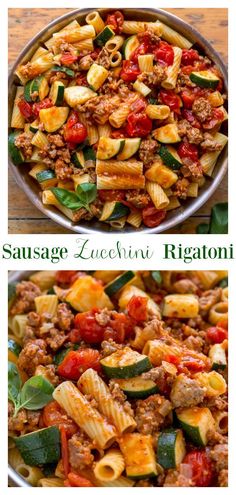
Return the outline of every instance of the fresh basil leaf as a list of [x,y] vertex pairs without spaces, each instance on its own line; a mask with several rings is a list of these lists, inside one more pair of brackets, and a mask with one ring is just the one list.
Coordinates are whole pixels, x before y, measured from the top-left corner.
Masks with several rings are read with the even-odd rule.
[[196,233],[199,234],[208,234],[209,232],[209,224],[202,223],[198,225],[196,229]]
[[64,206],[72,210],[76,210],[81,208],[84,206],[79,199],[76,194],[65,189],[61,188],[53,187],[51,190],[55,196],[58,201]]
[[222,279],[217,285],[218,286],[222,288],[228,287],[228,277],[226,277]]
[[19,396],[21,385],[21,380],[17,367],[14,363],[10,362],[8,362],[8,396],[9,400],[13,402],[16,408],[17,407],[19,400]]
[[151,272],[152,276],[152,277],[157,284],[160,285],[162,282],[162,277],[160,271],[153,271]]
[[46,405],[46,404],[52,400],[52,395],[54,388],[52,384],[42,376],[38,375],[33,377],[26,381],[22,388],[21,393],[21,407],[31,410],[35,410],[40,409]]
[[89,183],[84,183],[77,186],[76,193],[79,199],[85,206],[85,207],[95,200],[97,193],[97,189],[95,184]]
[[211,234],[227,234],[228,232],[228,203],[218,203],[212,208],[209,232]]

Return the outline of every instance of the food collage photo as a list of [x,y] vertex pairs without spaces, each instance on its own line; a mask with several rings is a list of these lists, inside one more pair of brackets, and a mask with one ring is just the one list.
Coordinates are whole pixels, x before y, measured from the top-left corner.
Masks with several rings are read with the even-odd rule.
[[51,0],[39,2],[7,0],[2,7],[2,67],[7,68],[0,74],[3,97],[1,128],[3,164],[8,160],[8,174],[2,174],[1,189],[0,278],[3,330],[0,357],[2,376],[0,482],[2,492],[34,494],[34,489],[69,489],[105,491],[136,490],[185,488],[189,494],[193,488],[207,495],[209,489],[221,488],[231,493],[235,485],[234,450],[233,438],[236,434],[234,415],[233,328],[236,324],[232,308],[236,272],[234,260],[234,226],[235,178],[233,154],[235,115],[233,89],[234,83],[236,35],[234,23],[236,12],[233,0],[200,0],[197,4],[189,0],[164,0],[160,5],[150,0],[101,2]]

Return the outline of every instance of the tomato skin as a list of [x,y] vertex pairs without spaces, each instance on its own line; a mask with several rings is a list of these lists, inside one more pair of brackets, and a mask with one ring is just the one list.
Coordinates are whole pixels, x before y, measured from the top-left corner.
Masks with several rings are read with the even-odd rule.
[[103,336],[105,327],[99,325],[95,318],[95,314],[99,312],[98,310],[94,309],[87,312],[82,313],[78,313],[75,317],[74,323],[75,327],[79,329],[81,337],[86,343],[94,344],[99,343],[103,340]]
[[147,307],[148,299],[147,297],[137,296],[133,296],[128,303],[127,308],[128,313],[130,317],[137,321],[146,321],[147,319]]
[[55,276],[56,282],[57,284],[70,285],[74,280],[79,272],[74,270],[75,271],[64,270],[60,270],[58,271],[57,271]]
[[187,356],[182,358],[180,363],[178,366],[178,371],[181,372],[185,372],[185,368],[186,369],[191,372],[194,373],[202,371],[206,369],[206,365],[205,362],[200,359],[190,356]]
[[32,111],[34,118],[37,118],[39,115],[40,110],[43,109],[49,108],[53,107],[53,104],[50,98],[45,98],[45,99],[39,102],[34,103],[32,107]]
[[191,466],[192,470],[192,480],[196,486],[201,487],[206,487],[210,486],[213,481],[213,468],[212,463],[204,450],[195,450],[187,454],[182,462]]
[[64,128],[64,140],[74,144],[78,144],[82,142],[86,139],[87,135],[87,130],[85,126],[81,123],[79,122],[79,118],[77,112],[73,111],[70,116]]
[[137,47],[131,55],[130,60],[131,60],[135,63],[138,63],[138,56],[140,55],[144,55],[151,51],[149,49],[149,44],[144,42]]
[[20,111],[20,112],[24,117],[26,120],[31,119],[33,115],[32,106],[31,104],[27,102],[23,97],[18,103],[18,107]]
[[164,41],[160,41],[160,42],[158,46],[154,51],[154,56],[155,60],[159,62],[163,62],[168,66],[173,64],[174,58],[174,51],[171,45]]
[[219,326],[215,326],[217,327],[209,327],[207,330],[207,339],[211,342],[215,344],[219,344],[223,342],[226,339],[228,339],[228,332],[226,329]]
[[198,155],[199,151],[197,145],[191,144],[186,141],[185,143],[184,141],[180,143],[178,147],[178,153],[181,159],[187,157],[194,161],[197,161],[198,159]]
[[185,66],[187,65],[191,65],[194,62],[199,60],[199,55],[197,51],[193,49],[183,49],[182,52],[181,64]]
[[151,228],[154,227],[158,226],[164,219],[166,215],[166,210],[158,210],[153,206],[146,206],[142,211],[142,216],[144,225]]
[[143,98],[139,98],[133,102],[130,107],[131,112],[134,113],[139,113],[146,109],[147,105],[147,103],[145,99]]
[[120,34],[122,32],[122,28],[124,20],[124,16],[123,15],[120,11],[117,11],[112,14],[108,15],[106,20],[106,24],[111,26],[111,27],[114,31],[116,34]]
[[196,95],[191,91],[187,89],[181,92],[181,97],[183,104],[184,108],[191,109],[194,101],[195,101],[196,97]]
[[72,419],[68,417],[66,413],[59,405],[56,401],[53,401],[49,403],[43,408],[43,413],[42,417],[44,425],[45,426],[58,426],[59,429],[63,427],[66,432],[69,436],[71,436],[78,431],[78,427],[77,426]]
[[98,351],[94,349],[88,348],[82,348],[75,351],[70,351],[66,355],[61,363],[57,369],[58,374],[64,378],[72,380],[78,380],[82,373],[88,369],[91,368],[97,371],[100,371],[100,355]]
[[152,128],[152,121],[146,114],[140,113],[130,113],[127,119],[126,131],[129,137],[144,137],[146,136],[151,132]]
[[140,73],[141,73],[138,65],[131,60],[124,60],[122,69],[120,73],[120,77],[126,82],[134,82],[137,78]]
[[173,91],[171,90],[162,90],[159,92],[159,96],[161,100],[164,104],[169,106],[171,110],[172,110],[177,113],[180,113],[181,102],[181,98]]
[[125,199],[125,192],[120,190],[99,190],[98,193],[99,199],[104,202],[109,201],[121,201]]
[[115,130],[112,130],[111,135],[112,138],[117,139],[122,138],[126,138],[127,136],[127,134],[125,128],[121,128],[118,130],[119,129]]
[[94,486],[88,479],[83,477],[76,473],[70,472],[67,477],[67,480],[64,481],[64,486],[77,487],[94,487]]
[[60,60],[62,64],[63,65],[68,66],[72,64],[77,61],[78,58],[77,55],[73,55],[73,54],[69,52],[64,52],[66,53],[63,53]]
[[179,365],[180,361],[180,360],[179,356],[169,354],[164,357],[164,361],[168,361],[167,362],[175,365]]

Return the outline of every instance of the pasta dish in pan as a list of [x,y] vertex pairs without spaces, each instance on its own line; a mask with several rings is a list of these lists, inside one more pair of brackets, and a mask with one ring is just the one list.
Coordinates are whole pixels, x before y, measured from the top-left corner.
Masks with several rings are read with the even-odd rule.
[[13,469],[32,485],[42,487],[112,487],[227,486],[227,447],[228,415],[227,386],[228,302],[227,272],[219,271],[99,271],[91,272],[63,271],[55,272],[33,272],[29,279],[9,284],[8,396],[9,400],[9,462]]

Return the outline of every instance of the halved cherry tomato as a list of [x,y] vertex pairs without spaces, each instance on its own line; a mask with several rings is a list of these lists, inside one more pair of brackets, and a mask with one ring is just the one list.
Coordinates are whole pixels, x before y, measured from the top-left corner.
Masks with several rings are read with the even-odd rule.
[[68,481],[69,483],[65,485],[65,481],[64,484],[65,486],[78,487],[94,487],[94,485],[86,478],[76,473],[70,472],[68,475],[68,480],[67,478],[66,482]]
[[177,113],[180,113],[180,108],[182,103],[181,100],[180,96],[175,93],[174,91],[170,90],[160,90],[159,95],[159,96],[161,100],[164,104],[169,106],[171,110],[172,110]]
[[91,368],[97,371],[100,371],[100,356],[99,351],[91,348],[82,348],[75,351],[69,351],[66,355],[63,360],[60,364],[57,369],[58,374],[64,378],[72,380],[78,380],[82,373],[88,369]]
[[124,18],[123,14],[119,11],[115,11],[115,12],[107,16],[106,23],[108,26],[109,24],[116,34],[120,34],[122,32],[122,28],[124,20]]
[[128,115],[126,129],[128,135],[131,137],[144,137],[148,135],[151,132],[152,128],[152,121],[146,114],[142,113],[132,113]]
[[166,210],[158,210],[153,206],[146,206],[142,211],[143,224],[150,228],[158,226],[164,219],[166,215]]
[[114,312],[111,317],[111,321],[110,321],[108,326],[105,328],[104,335],[104,339],[106,340],[111,339],[118,343],[123,343],[125,339],[126,338],[130,337],[132,335],[134,326],[134,322],[126,315],[122,313],[118,313]]
[[71,284],[75,279],[77,275],[79,272],[75,270],[74,271],[64,270],[59,270],[58,272],[57,270],[55,277],[57,285],[58,284],[67,285],[71,285]]
[[213,479],[213,468],[212,463],[204,450],[195,450],[187,454],[182,462],[191,466],[192,470],[192,480],[196,486],[200,487],[204,487],[211,486]]
[[182,117],[188,121],[194,127],[201,129],[201,124],[197,119],[191,110],[185,109],[183,109],[182,112]]
[[219,344],[223,342],[226,339],[228,339],[228,332],[226,329],[219,326],[214,326],[216,327],[209,327],[207,330],[207,339],[211,342],[215,344]]
[[43,422],[45,426],[58,426],[59,430],[62,426],[70,437],[71,436],[78,431],[78,427],[71,418],[68,417],[66,413],[59,405],[56,401],[53,401],[49,403],[43,408]]
[[82,339],[87,343],[95,344],[99,343],[103,340],[103,336],[105,328],[106,327],[102,326],[97,322],[95,317],[96,313],[99,313],[99,310],[93,309],[93,310],[81,313],[78,313],[75,317],[75,322],[74,320],[75,327],[79,329]]
[[86,139],[87,135],[87,130],[85,126],[81,123],[79,121],[79,117],[77,113],[78,112],[73,111],[68,120],[64,128],[64,137],[65,141],[75,144],[81,143],[82,142]]
[[198,159],[198,152],[199,154],[198,146],[193,144],[191,144],[186,141],[183,141],[179,144],[178,149],[178,153],[181,159],[187,157],[194,161],[197,161]]
[[121,190],[99,190],[98,193],[99,199],[104,202],[109,201],[120,201],[125,199],[125,192]]
[[133,296],[128,303],[127,308],[128,313],[130,317],[137,321],[146,321],[147,319],[147,307],[148,299],[147,297],[137,296]]
[[126,82],[134,82],[137,78],[140,73],[141,73],[138,65],[131,60],[124,60],[122,69],[120,73],[120,77]]
[[27,120],[32,118],[33,114],[32,105],[26,101],[26,100],[22,98],[18,103],[18,107],[20,111],[20,112],[24,117]]
[[158,46],[154,51],[154,57],[156,61],[160,62],[164,62],[168,66],[173,64],[174,58],[174,51],[171,45],[164,41],[160,41]]
[[77,61],[78,58],[77,55],[75,55],[69,52],[64,52],[62,55],[60,60],[62,65],[68,66],[72,64]]
[[196,97],[195,93],[192,91],[188,89],[184,89],[180,94],[181,94],[181,98],[183,103],[183,106],[188,109],[191,109],[194,101],[195,101]]
[[142,42],[134,51],[131,55],[130,60],[131,60],[135,63],[138,63],[138,56],[140,55],[144,55],[148,53],[149,52],[150,54],[150,48],[148,43],[144,42]]
[[199,59],[199,54],[196,50],[192,49],[183,49],[182,51],[181,64],[185,66],[193,64],[194,61],[198,61]]
[[62,426],[60,429],[61,439],[61,449],[62,463],[65,476],[67,477],[69,472],[69,461],[68,442],[66,429]]
[[34,103],[32,107],[32,111],[34,118],[37,118],[39,115],[40,110],[43,109],[49,108],[53,106],[53,104],[50,98],[45,98],[45,99],[39,102]]

